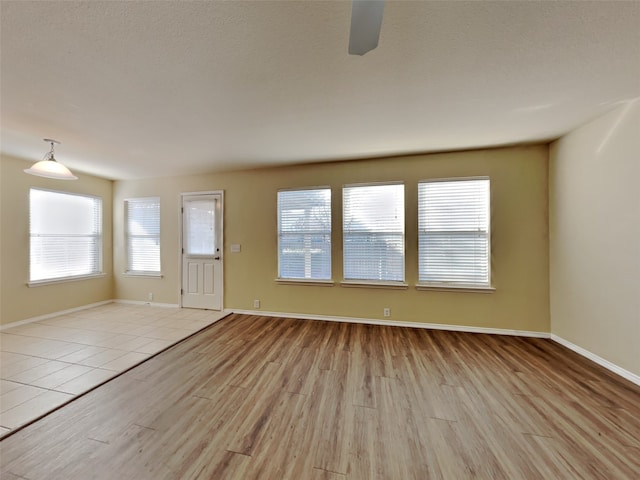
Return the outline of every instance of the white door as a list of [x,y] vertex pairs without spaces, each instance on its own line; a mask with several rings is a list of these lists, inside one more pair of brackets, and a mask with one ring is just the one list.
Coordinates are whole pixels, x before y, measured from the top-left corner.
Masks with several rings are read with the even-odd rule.
[[221,192],[212,193],[184,194],[182,198],[182,293],[181,303],[183,307],[218,310],[222,310],[222,287],[223,283],[222,264],[222,234],[223,200]]

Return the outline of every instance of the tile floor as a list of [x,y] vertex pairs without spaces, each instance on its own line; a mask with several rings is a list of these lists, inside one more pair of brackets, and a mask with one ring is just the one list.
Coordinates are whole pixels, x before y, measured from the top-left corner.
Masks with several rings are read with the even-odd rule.
[[0,437],[77,396],[225,316],[223,312],[112,303],[7,329],[0,332]]

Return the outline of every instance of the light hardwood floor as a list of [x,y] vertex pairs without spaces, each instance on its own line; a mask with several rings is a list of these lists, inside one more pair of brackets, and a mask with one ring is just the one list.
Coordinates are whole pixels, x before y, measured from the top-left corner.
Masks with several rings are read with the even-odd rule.
[[83,393],[218,320],[224,316],[224,312],[114,303],[109,303],[5,329],[0,332],[0,437],[71,400],[76,396]]
[[2,479],[282,479],[311,480],[336,479],[638,479],[640,470],[640,388],[549,340],[239,315],[232,315],[0,442]]

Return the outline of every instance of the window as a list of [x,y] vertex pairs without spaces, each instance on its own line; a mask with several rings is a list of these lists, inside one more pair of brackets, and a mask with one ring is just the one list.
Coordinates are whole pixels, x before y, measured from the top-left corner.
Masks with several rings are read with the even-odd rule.
[[184,227],[183,234],[183,244],[185,247],[184,253],[190,257],[203,256],[215,256],[220,247],[217,245],[216,230],[216,224],[217,198],[210,195],[196,195],[183,198]]
[[30,281],[34,282],[100,274],[102,266],[102,199],[97,197],[31,188],[30,193]]
[[279,279],[290,279],[331,280],[331,192],[330,188],[315,188],[302,190],[278,191],[278,255]]
[[456,286],[490,286],[489,208],[490,190],[490,179],[460,179],[462,180],[433,181],[421,182],[418,187],[419,245],[419,281],[424,283],[445,284]]
[[365,185],[347,186],[343,188],[343,228],[344,280],[350,280],[404,282],[404,184],[388,184],[386,185]]
[[126,229],[127,273],[134,274],[150,275],[160,274],[160,200],[157,196],[150,198],[138,198],[125,200]]

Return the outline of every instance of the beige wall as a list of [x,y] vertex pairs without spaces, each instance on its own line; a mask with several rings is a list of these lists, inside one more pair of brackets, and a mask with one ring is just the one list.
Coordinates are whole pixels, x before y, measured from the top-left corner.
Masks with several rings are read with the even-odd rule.
[[550,159],[550,285],[552,332],[557,335],[635,374],[640,376],[640,187],[640,100],[636,100],[574,131],[551,145]]
[[[112,252],[112,196],[113,182],[76,172],[80,179],[76,181],[64,181],[47,179],[24,174],[23,169],[30,167],[33,162],[3,155],[0,158],[0,310],[0,323],[4,324],[106,300],[113,299]],[[101,278],[32,287],[27,286],[29,271],[29,187],[39,187],[55,190],[96,195],[103,198],[103,268],[107,275]]]
[[[180,192],[225,190],[224,268],[225,272],[224,308],[253,310],[253,299],[260,299],[264,311],[329,315],[381,319],[384,306],[391,308],[391,320],[549,332],[549,316],[547,187],[548,151],[546,145],[350,162],[345,162],[184,177],[135,181],[116,181],[114,188],[114,244],[115,298],[146,301],[148,291],[154,293],[154,302],[179,304],[179,268]],[[342,279],[341,256],[341,188],[344,183],[404,181],[406,196],[406,275],[410,288],[402,291],[357,288],[287,285],[276,284],[277,269],[276,192],[282,188],[328,185],[332,187],[333,223],[333,279],[338,281]],[[416,291],[413,286],[417,280],[417,182],[422,179],[490,175],[492,193],[492,270],[496,292],[491,294],[432,291]],[[124,277],[123,199],[143,196],[161,196],[161,219],[162,279]],[[231,243],[242,244],[242,253],[229,253]]]

